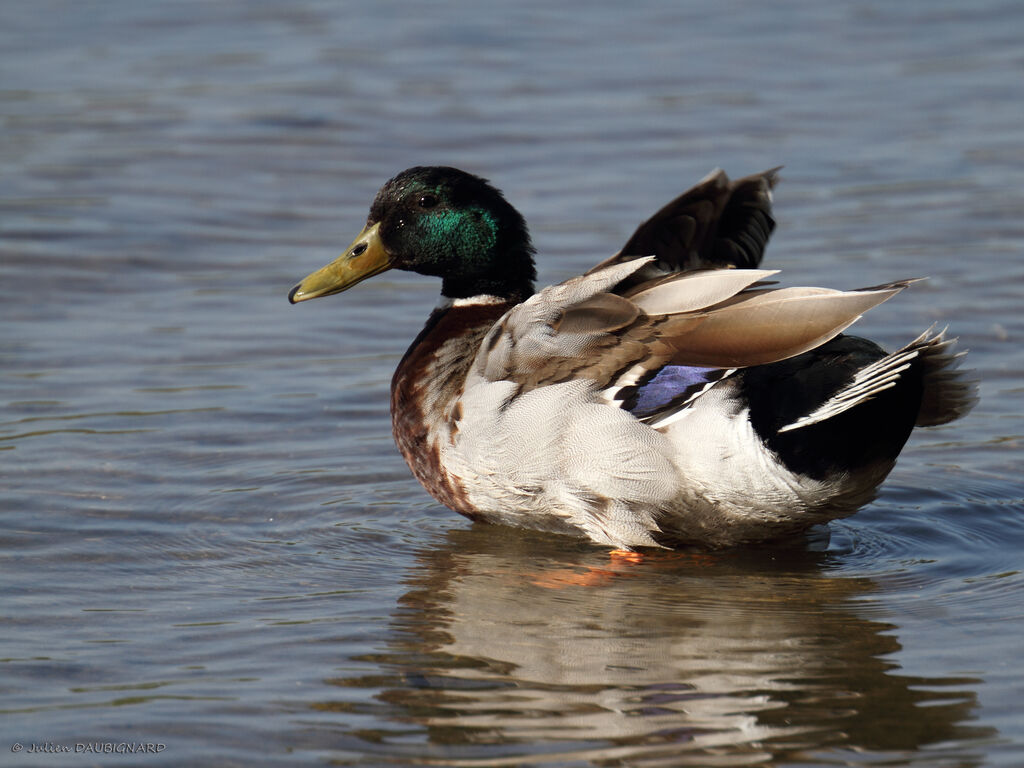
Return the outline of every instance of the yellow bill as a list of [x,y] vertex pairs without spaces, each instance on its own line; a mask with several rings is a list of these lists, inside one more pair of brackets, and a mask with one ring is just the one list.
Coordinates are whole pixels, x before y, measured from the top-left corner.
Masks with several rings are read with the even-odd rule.
[[289,292],[289,302],[295,303],[341,292],[366,279],[391,268],[391,259],[379,238],[379,222],[363,229],[343,255],[305,278]]

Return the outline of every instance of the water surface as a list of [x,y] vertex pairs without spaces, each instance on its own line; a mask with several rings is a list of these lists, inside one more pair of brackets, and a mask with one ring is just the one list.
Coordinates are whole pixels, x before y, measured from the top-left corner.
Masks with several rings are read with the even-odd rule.
[[[10,2],[0,12],[0,556],[3,562],[0,764],[65,765],[850,766],[1013,766],[1024,763],[1021,574],[1024,241],[1024,54],[1019,3],[782,4],[522,3],[484,11],[469,3],[106,3]],[[290,308],[287,288],[351,241],[379,184],[406,165],[449,163],[490,177],[531,222],[543,284],[579,273],[618,248],[639,221],[716,165],[736,176],[785,163],[768,263],[792,282],[850,288],[924,274],[932,276],[861,321],[859,331],[895,348],[935,322],[959,335],[981,380],[982,404],[963,422],[915,434],[876,503],[793,545],[705,555],[665,553],[627,564],[581,542],[472,525],[437,505],[416,485],[391,443],[386,388],[396,362],[437,298],[433,280],[392,272],[337,298]],[[158,755],[37,754],[46,745],[161,743]]]

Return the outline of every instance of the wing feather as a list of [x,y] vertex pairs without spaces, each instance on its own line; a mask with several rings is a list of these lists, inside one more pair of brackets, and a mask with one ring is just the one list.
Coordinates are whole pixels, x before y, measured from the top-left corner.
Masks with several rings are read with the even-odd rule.
[[760,263],[769,238],[774,228],[771,190],[777,182],[780,169],[776,168],[733,181],[720,169],[715,169],[693,187],[671,201],[640,225],[618,253],[593,268],[590,272],[645,256],[655,256],[657,260],[626,280],[631,286],[664,274],[707,268],[756,268]]
[[865,312],[904,290],[904,282],[879,288],[846,292],[820,288],[788,288],[748,291],[708,309],[692,314],[684,314],[678,320],[667,323],[663,333],[676,350],[673,363],[722,368],[761,365],[789,358],[814,348],[833,338],[853,323]]
[[803,353],[833,338],[867,311],[904,289],[906,282],[847,292],[821,288],[763,288],[761,282],[772,270],[713,270],[685,273],[627,289],[625,296],[613,291],[651,259],[638,259],[603,268],[545,289],[509,311],[489,332],[477,354],[472,371],[489,381],[515,381],[520,393],[548,384],[575,379],[590,379],[601,389],[627,386],[668,364],[733,369],[774,362]]
[[692,311],[712,306],[728,299],[762,279],[778,273],[778,270],[754,270],[722,269],[718,270],[703,270],[676,275],[640,287],[626,293],[629,299],[649,315],[670,314]]

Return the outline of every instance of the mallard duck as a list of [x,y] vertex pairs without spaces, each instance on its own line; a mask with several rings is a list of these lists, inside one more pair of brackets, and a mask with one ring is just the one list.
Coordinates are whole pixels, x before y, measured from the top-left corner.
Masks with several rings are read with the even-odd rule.
[[645,221],[618,253],[579,276],[535,292],[534,252],[524,219],[487,180],[450,167],[414,167],[384,184],[371,206],[365,227],[341,257],[305,278],[288,295],[292,303],[334,294],[393,267],[442,278],[441,301],[402,359],[391,382],[393,436],[412,473],[437,501],[472,519],[582,536],[620,550],[681,546],[720,547],[779,538],[852,513],[872,498],[914,427],[948,423],[966,413],[975,401],[974,385],[960,374],[954,340],[930,329],[892,354],[866,339],[842,334],[861,314],[905,289],[910,279],[850,291],[805,287],[779,287],[759,264],[774,223],[770,204],[776,170],[733,181],[717,170]]

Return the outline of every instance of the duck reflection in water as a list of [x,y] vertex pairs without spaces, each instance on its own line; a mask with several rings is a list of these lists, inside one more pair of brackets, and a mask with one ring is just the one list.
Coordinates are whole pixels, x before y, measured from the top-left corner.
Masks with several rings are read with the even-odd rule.
[[[423,551],[393,618],[389,651],[372,659],[394,675],[329,679],[336,686],[374,689],[385,722],[357,733],[377,755],[429,757],[450,765],[512,765],[629,760],[631,765],[750,765],[839,750],[844,754],[903,755],[940,742],[965,765],[975,765],[969,742],[994,735],[993,730],[969,725],[976,700],[971,678],[920,678],[903,675],[891,655],[901,648],[890,624],[865,618],[866,602],[877,588],[870,579],[830,576],[825,566],[829,556],[802,545],[772,553],[657,553],[638,562],[609,562],[607,554],[579,543],[517,530],[477,526],[449,532],[445,546]],[[324,701],[316,709],[353,713],[353,704]],[[378,703],[363,713],[382,716]]]

